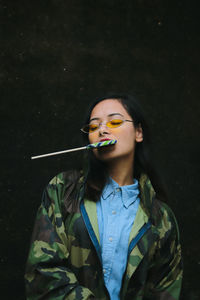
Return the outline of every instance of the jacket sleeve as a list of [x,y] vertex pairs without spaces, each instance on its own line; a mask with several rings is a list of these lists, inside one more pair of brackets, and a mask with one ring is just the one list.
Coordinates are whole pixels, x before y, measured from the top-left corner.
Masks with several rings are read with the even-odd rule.
[[157,248],[151,268],[149,275],[149,279],[150,285],[145,299],[152,300],[178,300],[180,296],[182,281],[183,268],[181,254],[181,249],[178,226],[175,217],[173,213],[168,206],[164,203],[164,207],[165,207],[163,216],[162,223],[158,229],[160,232],[160,239],[157,244]]
[[68,249],[68,242],[62,217],[59,200],[61,193],[62,182],[59,184],[59,178],[55,179],[48,186],[44,192],[41,205],[38,210],[32,237],[31,245],[28,257],[25,278],[26,291],[28,300],[43,299],[52,299],[57,300],[70,299],[68,300],[77,299],[94,299],[94,296],[90,290],[80,285],[72,271],[68,267],[68,258],[69,254]]

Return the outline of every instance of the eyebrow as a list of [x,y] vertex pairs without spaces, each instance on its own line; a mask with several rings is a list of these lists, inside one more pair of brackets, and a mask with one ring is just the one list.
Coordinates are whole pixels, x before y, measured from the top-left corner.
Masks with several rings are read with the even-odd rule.
[[[108,117],[115,116],[113,115],[118,115],[122,117],[124,117],[122,114],[118,113],[112,113],[108,115]],[[90,119],[90,122],[94,120],[99,120],[101,119],[97,117],[95,118]]]

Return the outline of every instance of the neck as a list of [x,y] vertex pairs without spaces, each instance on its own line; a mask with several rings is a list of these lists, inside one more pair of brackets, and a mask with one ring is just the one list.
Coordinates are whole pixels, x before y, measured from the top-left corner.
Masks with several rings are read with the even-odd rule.
[[129,160],[127,163],[124,159],[120,159],[122,160],[114,161],[108,165],[108,172],[112,179],[116,181],[119,185],[120,186],[128,185],[133,184],[133,162],[131,165]]

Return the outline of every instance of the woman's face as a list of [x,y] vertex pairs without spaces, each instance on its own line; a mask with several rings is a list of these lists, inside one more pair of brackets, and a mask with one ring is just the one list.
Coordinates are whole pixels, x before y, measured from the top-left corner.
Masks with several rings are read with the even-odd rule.
[[116,144],[111,146],[107,146],[93,150],[96,157],[103,161],[109,161],[115,159],[130,159],[130,163],[133,163],[135,148],[135,143],[143,140],[142,132],[142,128],[135,128],[133,122],[124,122],[120,127],[114,128],[108,128],[105,123],[114,118],[122,118],[126,120],[133,120],[124,107],[121,102],[116,99],[105,99],[97,104],[93,109],[91,113],[90,119],[90,123],[94,122],[97,123],[104,123],[94,132],[89,134],[89,142],[92,143],[100,142],[108,139],[112,140],[113,139],[117,140]]

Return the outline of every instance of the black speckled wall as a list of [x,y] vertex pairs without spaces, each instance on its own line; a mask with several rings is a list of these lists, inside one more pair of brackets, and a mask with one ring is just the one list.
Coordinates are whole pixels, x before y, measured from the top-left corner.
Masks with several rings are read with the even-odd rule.
[[141,100],[150,122],[156,149],[157,160],[169,189],[170,205],[178,219],[182,241],[184,261],[184,276],[182,300],[200,300],[199,282],[200,278],[200,248],[199,231],[200,227],[199,180],[199,114],[200,110],[199,97],[199,68],[200,64],[199,13],[195,1],[133,0],[126,1],[118,0],[47,0],[38,1],[34,0],[4,1],[0,0],[0,50],[1,148],[0,217],[1,239],[0,277],[1,295],[5,295],[3,299],[25,299],[24,292],[23,274],[36,210],[40,203],[43,188],[53,176],[63,170],[78,166],[81,161],[81,155],[77,153],[34,161],[29,160],[31,155],[61,150],[82,145],[79,129],[82,123],[83,112],[93,97],[108,91],[116,91],[135,92]]

